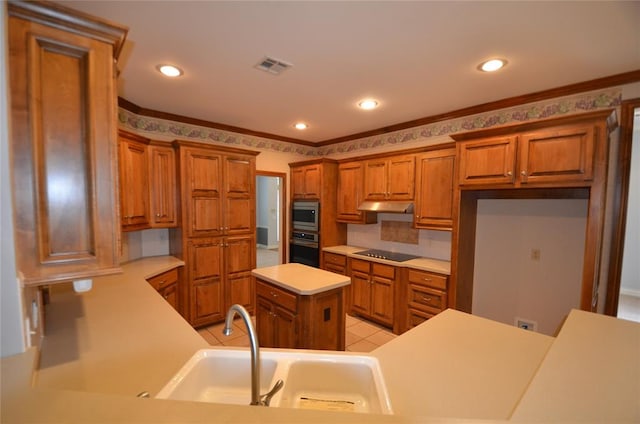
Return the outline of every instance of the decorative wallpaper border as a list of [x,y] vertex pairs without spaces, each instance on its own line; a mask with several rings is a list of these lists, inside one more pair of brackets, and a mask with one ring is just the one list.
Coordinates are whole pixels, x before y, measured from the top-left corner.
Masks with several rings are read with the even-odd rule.
[[120,127],[127,128],[153,136],[173,139],[178,138],[223,145],[273,151],[283,153],[293,153],[306,156],[325,156],[348,153],[391,145],[400,146],[405,143],[462,132],[520,123],[528,121],[574,114],[620,106],[622,99],[622,91],[619,87],[537,102],[518,106],[415,127],[385,134],[353,140],[328,146],[317,147],[307,146],[205,127],[138,115],[119,107],[118,116]]

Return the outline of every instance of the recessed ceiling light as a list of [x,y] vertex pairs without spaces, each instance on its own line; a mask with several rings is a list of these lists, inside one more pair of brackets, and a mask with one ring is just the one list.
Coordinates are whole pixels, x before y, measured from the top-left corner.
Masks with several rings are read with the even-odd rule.
[[490,59],[478,65],[478,69],[484,72],[493,72],[498,70],[506,66],[507,62],[506,60],[502,59]]
[[172,65],[163,64],[155,66],[159,72],[160,72],[164,75],[170,77],[177,77],[183,75],[184,72],[179,68]]
[[367,99],[363,100],[358,103],[358,107],[359,107],[364,110],[371,110],[376,108],[379,106],[379,102],[377,100],[371,99]]
[[306,123],[302,122],[299,122],[295,124],[294,127],[299,130],[304,130],[308,128],[308,125]]

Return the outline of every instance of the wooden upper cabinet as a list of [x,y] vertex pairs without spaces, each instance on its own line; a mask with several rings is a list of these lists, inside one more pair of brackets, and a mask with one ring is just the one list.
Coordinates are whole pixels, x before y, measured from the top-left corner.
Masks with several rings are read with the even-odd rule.
[[322,164],[314,164],[310,165],[291,167],[292,185],[292,199],[320,199],[322,191]]
[[463,185],[486,184],[509,184],[515,182],[515,165],[517,136],[507,136],[505,137],[495,137],[486,139],[463,142],[458,144],[459,172],[458,184]]
[[225,234],[243,234],[248,232],[252,233],[255,226],[255,156],[231,155],[223,155],[225,189],[223,195],[224,221],[224,229],[223,230]]
[[519,178],[522,183],[535,183],[569,181],[588,181],[593,179],[595,147],[595,127],[591,124],[582,124],[524,133],[520,135],[519,146]]
[[150,228],[149,194],[148,153],[148,139],[121,131],[119,131],[119,158],[121,225],[123,231],[129,231]]
[[373,159],[365,161],[364,176],[365,200],[377,201],[386,200],[413,200],[414,196],[415,160],[415,155],[403,155],[377,159]]
[[207,149],[189,147],[181,150],[181,160],[183,165],[181,168],[183,189],[182,193],[183,211],[185,215],[183,231],[189,236],[211,236],[222,235],[223,231],[221,203],[222,178],[221,163],[221,156]]
[[118,243],[119,237],[117,190],[117,141],[116,98],[114,64],[127,33],[126,28],[47,2],[7,2],[9,90],[11,135],[10,142],[10,159],[13,187],[13,209],[15,220],[16,265],[25,285],[33,285],[93,277],[119,271]]
[[360,161],[341,163],[338,167],[337,208],[336,220],[339,222],[354,223],[375,223],[377,218],[375,213],[364,212],[357,209],[364,198],[363,190],[364,178],[364,163]]
[[417,155],[415,217],[414,223],[417,228],[438,229],[450,230],[452,226],[453,196],[455,177],[455,165],[456,151],[454,147],[448,149],[436,150]]
[[177,199],[175,152],[172,147],[151,144],[149,147],[149,181],[150,213],[150,223],[152,228],[165,228],[177,226]]
[[576,123],[532,130],[506,135],[474,140],[466,140],[458,143],[459,169],[458,181],[461,186],[505,184],[519,186],[526,186],[539,184],[544,186],[563,185],[570,183],[584,183],[593,179],[596,133],[595,125],[589,123]]

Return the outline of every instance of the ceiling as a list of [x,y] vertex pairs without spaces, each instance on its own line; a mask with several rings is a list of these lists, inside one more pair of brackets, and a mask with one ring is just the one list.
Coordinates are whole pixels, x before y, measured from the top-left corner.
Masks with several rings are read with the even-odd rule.
[[[143,108],[311,142],[325,141],[490,102],[640,69],[640,1],[587,2],[531,1],[496,2],[376,1],[258,1],[92,1],[62,1],[58,3],[128,26],[130,31],[120,59],[119,96]],[[267,55],[294,65],[278,76],[254,68]],[[481,61],[497,56],[508,60],[508,66],[496,73],[480,73],[476,68]],[[154,70],[159,63],[173,63],[184,69],[184,76],[171,80]],[[364,97],[374,97],[382,103],[378,109],[364,112],[355,106]],[[292,127],[296,121],[306,121],[310,127],[302,132]]]

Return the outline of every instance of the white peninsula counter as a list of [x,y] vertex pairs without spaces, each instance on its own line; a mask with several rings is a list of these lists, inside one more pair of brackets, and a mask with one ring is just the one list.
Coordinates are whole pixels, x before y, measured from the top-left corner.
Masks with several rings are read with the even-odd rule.
[[256,269],[251,272],[256,278],[256,323],[260,344],[264,347],[345,350],[345,330],[344,287],[350,284],[350,277],[296,263],[289,263]]

